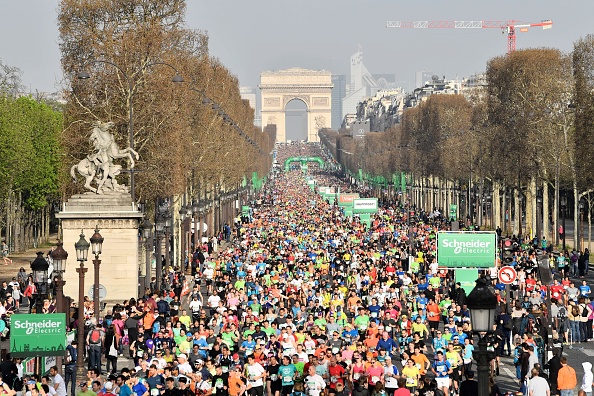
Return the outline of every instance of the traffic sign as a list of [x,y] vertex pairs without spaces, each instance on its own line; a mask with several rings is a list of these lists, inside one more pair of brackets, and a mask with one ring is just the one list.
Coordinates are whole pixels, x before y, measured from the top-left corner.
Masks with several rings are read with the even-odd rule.
[[517,278],[517,273],[515,269],[513,267],[509,266],[504,266],[499,270],[498,275],[498,279],[500,283],[508,285],[508,284],[512,284]]
[[[99,284],[99,299],[100,301],[104,300],[107,294],[107,291],[105,287],[101,284]],[[89,290],[88,292],[89,298],[93,299],[94,297],[94,286],[92,285]]]

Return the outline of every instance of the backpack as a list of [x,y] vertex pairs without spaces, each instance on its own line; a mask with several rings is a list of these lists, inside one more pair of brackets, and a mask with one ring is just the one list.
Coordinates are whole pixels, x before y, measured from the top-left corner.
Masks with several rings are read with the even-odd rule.
[[561,306],[560,308],[559,306],[558,317],[560,319],[565,319],[567,316],[567,311],[565,307]]
[[68,348],[67,346],[65,353],[65,361],[66,365],[67,365],[72,362],[72,357],[69,346]]
[[578,308],[578,306],[574,304],[573,306],[572,304],[571,313],[574,318],[576,318],[580,316],[579,306]]
[[585,318],[589,317],[588,310],[585,304],[584,304],[581,316]]
[[99,344],[101,339],[101,333],[99,329],[93,329],[91,333],[90,340],[91,344]]

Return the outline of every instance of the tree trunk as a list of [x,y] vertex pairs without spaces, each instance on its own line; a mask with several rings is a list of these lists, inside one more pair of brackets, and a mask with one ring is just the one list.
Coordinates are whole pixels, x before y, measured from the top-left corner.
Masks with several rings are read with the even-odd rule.
[[[521,206],[519,200],[520,194],[519,190],[515,189],[513,190],[514,194],[514,198],[513,229],[513,235],[517,235],[515,236],[521,235],[521,220],[522,222]],[[510,215],[511,217],[511,212]]]
[[549,197],[548,193],[549,187],[547,182],[543,180],[543,189],[542,212],[542,238],[548,241],[552,241],[550,233],[549,209]]
[[580,219],[579,206],[579,202],[580,198],[576,179],[574,176],[573,181],[574,205],[574,240],[573,249],[579,251],[580,247],[579,245],[580,237],[580,231],[579,223]]

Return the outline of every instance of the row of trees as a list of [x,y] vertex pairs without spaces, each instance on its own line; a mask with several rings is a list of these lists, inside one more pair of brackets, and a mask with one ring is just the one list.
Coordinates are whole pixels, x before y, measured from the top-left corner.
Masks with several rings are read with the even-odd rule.
[[16,93],[21,91],[20,72],[17,68],[0,65],[0,139],[0,230],[4,230],[3,235],[12,250],[19,250],[47,240],[49,233],[50,212],[49,207],[57,199],[58,187],[58,170],[60,165],[61,151],[59,142],[62,125],[62,113],[46,103],[29,97],[17,97]]
[[[93,122],[98,120],[114,122],[114,135],[120,148],[129,146],[129,115],[133,104],[134,145],[140,156],[136,166],[136,199],[145,202],[148,212],[159,197],[174,197],[174,205],[180,207],[183,195],[187,204],[196,199],[211,199],[236,189],[249,180],[260,180],[271,167],[270,155],[275,143],[275,129],[262,132],[254,126],[254,112],[247,101],[241,99],[238,80],[218,59],[208,55],[208,34],[185,27],[185,0],[133,0],[124,2],[117,0],[61,0],[58,19],[66,104],[62,106],[18,95],[23,89],[18,68],[0,64],[0,229],[14,251],[31,247],[36,239],[47,239],[52,206],[83,190],[81,185],[72,182],[69,169],[93,150],[89,139]],[[171,82],[176,73],[183,77],[184,83]],[[91,76],[83,81],[77,77],[83,70]]]
[[[474,185],[487,186],[493,190],[493,202],[498,224],[503,226],[504,211],[519,213],[518,202],[525,201],[527,229],[533,236],[535,232],[537,197],[542,199],[542,217],[545,231],[558,229],[559,198],[561,190],[571,191],[569,212],[576,217],[575,235],[579,235],[577,229],[580,199],[586,199],[587,213],[594,184],[594,176],[590,170],[593,157],[594,128],[594,37],[590,36],[576,41],[572,54],[564,54],[556,49],[544,48],[523,50],[491,59],[486,66],[486,86],[469,90],[463,95],[434,95],[416,107],[404,110],[401,124],[383,133],[372,133],[359,142],[347,137],[337,137],[338,157],[353,173],[362,168],[366,172],[387,177],[398,171],[407,171],[418,177],[455,181],[462,191]],[[505,194],[513,199],[515,208],[497,206]],[[548,219],[551,212],[553,220],[552,225]]]
[[[254,171],[263,176],[271,166],[269,157],[276,137],[261,132],[254,125],[254,110],[240,96],[238,80],[221,62],[208,54],[208,36],[204,32],[188,29],[185,24],[185,0],[134,0],[123,2],[116,0],[62,0],[58,19],[63,70],[68,87],[64,129],[62,140],[65,155],[62,184],[65,197],[81,188],[70,183],[66,170],[91,151],[89,139],[91,125],[95,120],[114,121],[117,143],[122,147],[128,147],[129,103],[134,105],[134,144],[141,157],[137,164],[136,189],[138,199],[150,203],[157,198],[187,193],[196,198],[204,198],[236,188],[246,176],[249,180]],[[224,118],[206,102],[206,97],[215,102],[230,118]],[[82,70],[87,71],[92,78],[81,81],[76,76]],[[185,81],[180,84],[171,82],[177,71]]]

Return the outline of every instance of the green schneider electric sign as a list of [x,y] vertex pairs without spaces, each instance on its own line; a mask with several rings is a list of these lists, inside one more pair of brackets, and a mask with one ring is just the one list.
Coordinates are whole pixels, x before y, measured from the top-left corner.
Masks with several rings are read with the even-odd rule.
[[497,249],[495,232],[437,232],[437,260],[440,267],[455,268],[490,268],[495,265]]
[[54,314],[16,314],[11,317],[10,331],[10,353],[12,357],[53,356],[64,356],[66,344],[66,316],[63,312]]

